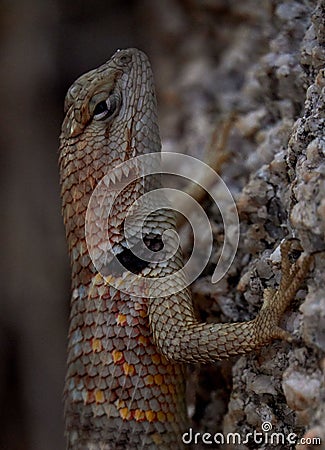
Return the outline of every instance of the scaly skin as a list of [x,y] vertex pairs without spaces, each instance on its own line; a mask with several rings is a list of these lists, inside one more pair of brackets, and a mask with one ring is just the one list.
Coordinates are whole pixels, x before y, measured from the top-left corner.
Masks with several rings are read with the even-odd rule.
[[[65,104],[65,117],[60,138],[60,172],[62,192],[63,211],[72,269],[72,294],[68,354],[68,369],[65,388],[65,412],[68,449],[75,450],[106,449],[183,449],[181,438],[187,424],[183,362],[210,362],[222,358],[255,350],[276,338],[286,338],[287,334],[277,326],[281,316],[295,294],[309,266],[310,258],[306,257],[291,268],[288,259],[289,245],[285,244],[282,249],[284,275],[278,292],[265,291],[263,308],[255,319],[249,322],[230,324],[204,324],[197,321],[194,315],[191,298],[187,289],[169,296],[162,292],[170,287],[162,282],[148,297],[144,279],[175,274],[170,283],[181,282],[175,272],[183,265],[180,250],[166,264],[158,262],[141,265],[143,261],[131,257],[125,249],[123,226],[127,211],[132,202],[159,183],[155,178],[148,183],[140,179],[135,181],[116,199],[108,226],[107,237],[115,253],[124,256],[123,262],[143,279],[143,297],[125,292],[115,288],[104,279],[122,281],[123,274],[119,273],[108,256],[102,266],[101,275],[94,266],[88,252],[85,237],[85,220],[87,207],[94,189],[106,174],[120,163],[139,155],[160,151],[160,140],[157,122],[156,103],[151,69],[147,57],[135,48],[116,52],[106,64],[81,76],[69,89]],[[149,248],[154,249],[165,229],[175,227],[175,219],[169,210],[161,210],[147,218],[145,235]],[[103,240],[99,231],[99,221],[108,219],[107,200],[100,197],[94,199],[94,214],[90,220],[89,231],[103,262],[106,254]]]

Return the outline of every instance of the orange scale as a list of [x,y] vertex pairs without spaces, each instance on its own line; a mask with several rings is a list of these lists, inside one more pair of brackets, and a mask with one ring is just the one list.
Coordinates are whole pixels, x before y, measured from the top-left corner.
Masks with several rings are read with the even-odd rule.
[[153,422],[157,420],[157,416],[156,412],[155,412],[151,410],[147,410],[149,411],[145,411],[145,415],[147,420],[149,421],[147,422]]
[[143,318],[147,317],[147,311],[143,309],[142,308],[139,312],[139,316]]
[[121,364],[125,361],[124,358],[123,353],[119,351],[114,349],[112,352],[112,354],[113,360],[115,364]]
[[133,364],[129,364],[126,362],[123,363],[123,368],[125,375],[130,375],[130,376],[134,375],[135,371],[135,366]]
[[157,414],[157,418],[159,422],[165,422],[167,418],[166,414],[164,412],[160,411],[158,411]]
[[103,391],[98,389],[95,392],[95,400],[97,404],[100,404],[105,402],[105,396]]
[[161,384],[161,389],[162,393],[167,394],[169,391],[168,385],[164,384]]
[[136,409],[134,412],[134,419],[139,422],[143,422],[145,419],[146,418],[145,415],[144,411],[140,410],[141,409]]
[[156,353],[152,355],[151,358],[153,363],[157,365],[161,363],[161,358],[159,354],[157,353]]
[[153,385],[154,383],[154,377],[151,375],[147,375],[149,376],[146,376],[144,380],[146,385],[149,386]]
[[117,324],[121,326],[125,326],[127,323],[127,319],[126,315],[119,313],[116,318],[116,320]]
[[123,420],[130,420],[132,417],[131,411],[126,407],[121,409],[120,408],[119,413]]
[[163,384],[163,380],[164,382],[162,375],[160,374],[158,374],[154,376],[154,378],[155,384],[159,385],[159,386]]
[[140,335],[137,340],[138,340],[139,343],[145,346],[148,345],[149,341],[149,340],[146,336]]
[[93,338],[91,342],[91,346],[94,353],[98,353],[98,352],[102,351],[102,343],[100,339],[94,338]]

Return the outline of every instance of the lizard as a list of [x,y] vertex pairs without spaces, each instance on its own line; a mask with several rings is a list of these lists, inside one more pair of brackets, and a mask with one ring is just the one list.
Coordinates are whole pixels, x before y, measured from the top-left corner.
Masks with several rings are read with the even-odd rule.
[[[97,270],[87,248],[85,229],[87,208],[94,189],[111,169],[138,156],[161,151],[157,114],[157,105],[152,70],[147,56],[138,49],[118,50],[105,64],[79,77],[68,90],[65,101],[65,114],[60,136],[59,160],[62,207],[72,271],[72,289],[67,370],[64,394],[65,402],[65,429],[68,450],[167,449],[184,449],[181,437],[187,426],[184,364],[189,363],[210,363],[219,359],[254,351],[276,339],[290,339],[289,334],[279,326],[280,319],[297,292],[311,264],[311,257],[303,253],[295,263],[289,261],[290,241],[285,241],[281,248],[282,258],[282,278],[277,292],[266,288],[261,309],[253,321],[232,323],[200,323],[195,315],[190,292],[187,287],[168,295],[169,285],[162,284],[149,295],[136,295],[118,287],[120,283],[128,284],[123,272],[119,270],[107,260],[101,271]],[[128,207],[149,189],[160,182],[155,177],[149,183],[139,176],[116,198],[106,236],[119,262],[141,280],[158,279],[168,274],[172,284],[178,282],[177,271],[183,264],[181,249],[177,250],[168,261],[147,262],[132,253],[132,248],[127,247],[123,229]],[[174,211],[163,209],[147,217],[143,234],[146,246],[153,251],[162,249],[161,235],[167,229],[175,229]],[[92,230],[95,240],[99,217],[107,219],[104,200],[99,198],[95,203]],[[105,256],[105,246],[98,236],[96,249]],[[114,189],[113,182],[108,180],[108,189]]]

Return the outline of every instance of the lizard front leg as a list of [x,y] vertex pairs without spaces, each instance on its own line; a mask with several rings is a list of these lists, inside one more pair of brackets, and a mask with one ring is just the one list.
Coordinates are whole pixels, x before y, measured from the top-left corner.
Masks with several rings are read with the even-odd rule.
[[[265,289],[263,297],[263,305],[256,318],[250,321],[225,324],[203,324],[195,320],[191,306],[187,300],[188,296],[187,292],[180,293],[167,299],[156,298],[151,300],[149,307],[150,322],[156,344],[162,353],[169,359],[180,362],[197,362],[206,363],[231,356],[250,352],[263,346],[275,339],[282,339],[291,340],[290,334],[278,326],[283,314],[295,296],[309,270],[313,257],[302,253],[297,262],[291,264],[289,257],[291,242],[286,240],[281,246],[281,269],[282,275],[279,290]],[[183,308],[187,303],[187,309]]]

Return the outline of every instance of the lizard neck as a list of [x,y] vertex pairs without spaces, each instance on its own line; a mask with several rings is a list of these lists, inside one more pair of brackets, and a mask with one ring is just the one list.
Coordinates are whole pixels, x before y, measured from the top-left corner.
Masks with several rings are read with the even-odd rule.
[[[98,248],[106,248],[108,241],[110,246],[117,253],[121,252],[123,243],[125,239],[123,227],[126,214],[126,208],[139,198],[148,188],[152,188],[152,179],[150,186],[145,186],[145,181],[137,180],[129,184],[127,188],[112,200],[115,188],[114,183],[122,175],[120,170],[116,168],[123,160],[124,155],[122,154],[112,160],[109,141],[99,149],[90,142],[85,146],[79,141],[61,148],[60,162],[62,209],[72,270],[72,284],[74,289],[81,282],[87,286],[97,271],[89,255],[86,238],[86,215],[90,200],[97,186],[104,180],[98,200],[94,197],[92,209],[100,211],[93,221],[99,220],[100,226],[105,227],[104,241],[100,243],[97,222],[88,227],[88,237],[95,240]],[[161,148],[157,145],[155,149],[157,153]],[[137,151],[133,150],[132,155],[136,156]],[[137,140],[133,137],[132,141],[136,144]],[[110,186],[104,186],[109,182]]]

